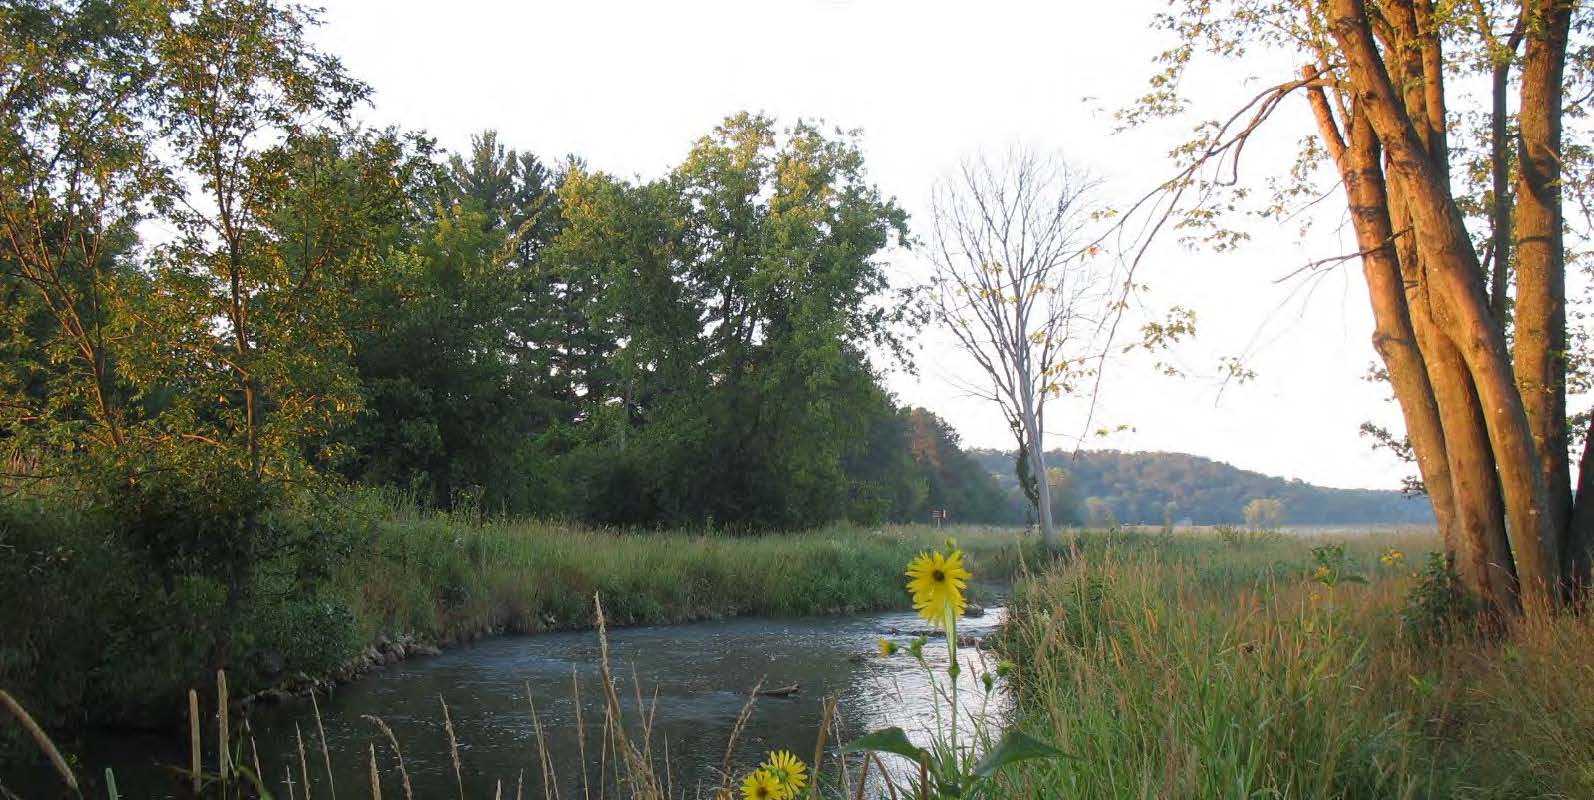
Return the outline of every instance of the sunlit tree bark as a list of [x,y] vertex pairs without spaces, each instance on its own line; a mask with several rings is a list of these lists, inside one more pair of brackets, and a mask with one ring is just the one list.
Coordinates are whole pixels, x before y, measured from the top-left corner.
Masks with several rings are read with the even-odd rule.
[[[1158,85],[1179,74],[1199,45],[1219,53],[1249,36],[1294,51],[1310,63],[1300,78],[1268,89],[1226,124],[1207,126],[1186,151],[1184,172],[1161,191],[1187,203],[1165,212],[1203,225],[1236,176],[1239,153],[1285,96],[1304,91],[1316,122],[1322,152],[1331,157],[1345,195],[1373,310],[1375,348],[1383,359],[1451,564],[1495,613],[1549,613],[1586,580],[1589,528],[1594,527],[1590,493],[1572,494],[1568,454],[1566,277],[1563,121],[1565,65],[1575,1],[1530,0],[1516,9],[1480,0],[1466,9],[1441,7],[1431,0],[1342,0],[1281,6],[1238,1],[1217,9],[1197,3],[1161,21],[1183,37]],[[1452,175],[1453,98],[1465,96],[1450,86],[1470,75],[1487,76],[1490,93],[1478,142],[1465,142],[1484,155],[1472,173],[1490,184],[1485,200],[1462,196]],[[1176,114],[1178,95],[1169,90],[1150,94],[1139,106],[1146,118]],[[1513,162],[1503,137],[1509,126],[1506,92],[1518,93],[1518,152]],[[1474,237],[1468,229],[1468,210],[1487,225],[1487,235]],[[1497,19],[1515,21],[1510,33],[1496,32]],[[1517,48],[1522,48],[1519,75],[1511,81]]]

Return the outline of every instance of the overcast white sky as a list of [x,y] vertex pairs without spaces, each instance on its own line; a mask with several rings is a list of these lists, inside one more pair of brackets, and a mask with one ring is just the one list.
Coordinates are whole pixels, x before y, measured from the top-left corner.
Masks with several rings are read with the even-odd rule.
[[[944,3],[889,0],[487,2],[475,0],[435,3],[386,0],[322,0],[328,6],[316,38],[377,90],[367,121],[426,130],[448,148],[464,148],[473,132],[494,127],[507,145],[554,159],[573,152],[596,168],[626,176],[656,177],[681,160],[695,139],[737,110],[761,111],[785,120],[815,118],[861,130],[870,176],[920,220],[931,182],[966,154],[1023,145],[1054,150],[1105,179],[1110,200],[1139,195],[1170,174],[1165,152],[1187,125],[1114,137],[1107,112],[1140,94],[1164,39],[1149,29],[1157,0]],[[1398,413],[1381,388],[1361,379],[1376,358],[1368,341],[1372,323],[1357,261],[1312,282],[1276,282],[1308,261],[1355,250],[1336,228],[1342,204],[1326,203],[1323,224],[1304,242],[1291,231],[1266,232],[1241,251],[1222,255],[1185,252],[1169,241],[1158,247],[1139,278],[1151,286],[1151,308],[1181,304],[1197,312],[1199,337],[1176,354],[1196,377],[1160,378],[1144,360],[1116,364],[1109,371],[1096,424],[1134,428],[1086,446],[1189,452],[1260,471],[1340,487],[1394,488],[1406,470],[1387,454],[1371,452],[1356,430],[1368,418],[1398,427]],[[953,422],[969,445],[1012,447],[999,411],[951,387],[978,374],[933,329],[921,337],[920,376],[892,375],[889,384],[903,402],[926,406]],[[1278,76],[1288,63],[1252,62],[1199,75],[1208,117],[1255,90],[1250,76]],[[1251,164],[1257,175],[1281,168],[1309,122],[1303,102],[1286,108]],[[1079,406],[1051,410],[1052,447],[1071,448],[1083,427]],[[1255,382],[1221,388],[1214,377],[1219,357],[1240,354],[1259,375]],[[906,253],[894,260],[901,281],[922,279],[925,265]]]

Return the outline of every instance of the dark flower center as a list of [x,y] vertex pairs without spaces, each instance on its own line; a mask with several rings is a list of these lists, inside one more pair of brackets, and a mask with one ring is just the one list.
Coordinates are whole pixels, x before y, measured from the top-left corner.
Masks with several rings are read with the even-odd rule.
[[945,573],[941,570],[934,570],[932,573],[932,579],[936,582],[943,582],[947,579]]

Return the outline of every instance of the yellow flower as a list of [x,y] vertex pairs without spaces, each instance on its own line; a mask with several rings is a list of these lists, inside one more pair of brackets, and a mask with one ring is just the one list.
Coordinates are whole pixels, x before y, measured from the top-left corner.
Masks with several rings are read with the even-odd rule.
[[878,648],[881,656],[886,657],[894,655],[897,651],[898,647],[895,642],[885,638],[881,638],[878,643]]
[[905,574],[910,578],[907,588],[912,595],[914,608],[926,621],[944,628],[964,612],[966,602],[962,593],[972,575],[963,565],[963,552],[954,549],[949,556],[936,552],[922,553],[911,561]]
[[780,783],[776,777],[765,770],[760,769],[751,773],[742,784],[742,791],[744,800],[783,800],[782,788]]
[[773,776],[778,784],[784,798],[794,798],[802,789],[806,782],[806,766],[801,760],[788,751],[772,751],[768,758],[760,767],[760,771]]
[[1399,550],[1394,548],[1390,548],[1381,556],[1380,560],[1385,566],[1392,567],[1404,560],[1404,554]]
[[1332,570],[1326,565],[1321,565],[1313,572],[1313,578],[1320,581],[1329,578],[1332,572]]

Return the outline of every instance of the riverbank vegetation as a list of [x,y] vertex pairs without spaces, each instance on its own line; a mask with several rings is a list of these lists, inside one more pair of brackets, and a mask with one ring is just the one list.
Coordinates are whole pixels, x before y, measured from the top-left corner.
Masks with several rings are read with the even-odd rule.
[[1560,798],[1594,795],[1594,747],[1581,733],[1594,725],[1594,695],[1586,678],[1594,668],[1594,624],[1585,616],[1519,624],[1510,631],[1478,631],[1454,576],[1427,554],[1442,550],[1437,537],[1411,535],[1297,539],[1270,535],[1215,538],[1126,534],[1085,539],[1083,559],[1033,576],[1014,597],[1005,647],[1020,668],[1015,690],[1028,729],[1076,757],[1072,760],[1033,763],[1013,777],[1009,796],[1041,798],[1256,797]]
[[[604,597],[611,625],[660,624],[743,615],[786,616],[847,613],[905,606],[896,581],[910,556],[942,538],[936,528],[834,524],[806,531],[735,537],[712,531],[617,532],[566,524],[487,519],[396,504],[373,495],[348,495],[337,513],[275,510],[264,521],[285,538],[314,544],[257,565],[240,605],[228,608],[229,593],[219,579],[197,572],[165,573],[116,533],[129,521],[89,509],[70,514],[37,505],[0,504],[0,524],[8,557],[0,560],[0,584],[16,588],[0,608],[0,682],[52,730],[66,732],[90,723],[169,727],[186,713],[182,698],[189,687],[209,684],[217,662],[226,664],[235,698],[301,673],[317,678],[331,674],[383,636],[445,645],[487,634],[587,628],[593,624],[593,594]],[[997,581],[1018,571],[1026,540],[1012,529],[960,528],[973,560]]]
[[[1037,755],[1055,744],[1067,757],[1021,761],[995,777],[990,796],[1038,798],[1245,797],[1558,798],[1587,796],[1594,788],[1587,766],[1594,756],[1586,737],[1567,734],[1594,726],[1594,696],[1586,685],[1594,627],[1585,618],[1565,618],[1548,627],[1526,621],[1512,631],[1476,628],[1478,608],[1444,564],[1433,534],[1368,535],[1343,538],[1128,531],[1085,533],[1077,560],[1044,555],[1033,538],[1021,549],[999,532],[959,530],[960,544],[974,544],[969,563],[977,579],[1026,564],[993,656],[964,655],[964,671],[993,677],[1014,700],[1013,718]],[[639,592],[634,578],[592,584],[599,592],[668,599],[663,607],[690,609],[691,566],[705,563],[756,569],[789,562],[792,579],[770,572],[773,608],[761,608],[757,589],[736,588],[759,614],[833,602],[802,591],[840,563],[833,560],[839,529],[774,541],[655,534],[639,539],[631,556],[672,585]],[[883,572],[871,578],[862,567],[844,582],[893,606],[903,604],[902,554],[935,548],[942,532],[923,527],[866,533],[866,560]],[[611,787],[617,797],[676,797],[661,787],[690,785],[705,765],[666,762],[662,741],[647,747],[644,720],[637,741],[615,743],[652,756],[623,760],[628,777]],[[818,744],[811,784],[822,797],[851,797],[868,770],[830,730],[813,732]],[[554,574],[573,568],[561,550],[583,548],[601,533],[543,530],[536,540],[557,545],[519,551],[517,526],[486,526],[482,545],[507,564],[509,552],[551,563]],[[914,775],[890,760],[921,745],[882,735],[861,740],[863,747],[884,749],[876,765],[911,783]],[[373,781],[397,784],[391,741],[373,726]],[[582,768],[579,764],[540,763],[535,749],[526,762],[527,787]],[[883,644],[880,658],[911,658],[925,642]],[[978,735],[966,744],[971,760],[995,744]],[[475,776],[474,781],[508,785],[514,776]],[[733,744],[744,732],[740,721],[722,732]],[[363,752],[333,754],[344,763],[363,763]],[[410,529],[408,541],[428,540]]]

